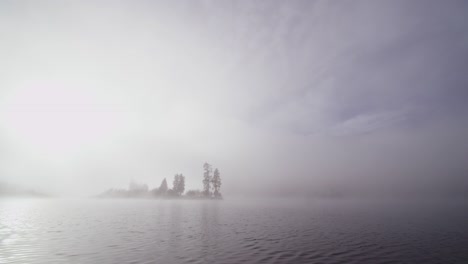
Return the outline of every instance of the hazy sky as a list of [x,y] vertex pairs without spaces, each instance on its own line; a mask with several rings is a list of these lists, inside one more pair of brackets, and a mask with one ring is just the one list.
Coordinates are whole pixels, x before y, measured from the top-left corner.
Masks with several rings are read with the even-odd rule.
[[290,1],[20,1],[0,1],[0,180],[59,194],[86,195],[96,194],[110,187],[126,187],[131,179],[157,186],[165,176],[171,183],[174,173],[184,173],[188,189],[202,188],[202,164],[207,161],[221,170],[224,194],[254,193],[321,194],[330,192],[361,193],[468,193],[468,10],[468,1],[394,0]]

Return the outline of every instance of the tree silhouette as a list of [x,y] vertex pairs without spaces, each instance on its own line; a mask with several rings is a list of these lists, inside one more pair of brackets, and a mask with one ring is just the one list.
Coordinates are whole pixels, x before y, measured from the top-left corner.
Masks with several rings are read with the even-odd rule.
[[179,195],[182,195],[184,193],[185,189],[185,176],[182,175],[184,174],[180,174],[179,177],[179,183],[178,187]]
[[210,185],[212,176],[211,175],[212,170],[212,166],[209,164],[205,162],[203,166],[204,170],[203,185],[204,186],[203,190],[203,194],[205,197],[209,197],[211,196],[211,192],[210,191],[211,187]]
[[164,178],[159,188],[158,189],[157,194],[160,195],[166,195],[167,191],[168,191],[168,187],[167,183],[166,178]]
[[214,197],[216,198],[220,198],[221,196],[220,190],[221,184],[221,179],[220,174],[218,169],[217,168],[214,170],[214,174],[212,178],[212,182],[214,191]]
[[179,174],[175,174],[173,182],[173,187],[172,189],[177,192],[179,184]]
[[174,176],[173,187],[173,191],[178,195],[182,195],[185,189],[185,177],[181,174],[177,174]]

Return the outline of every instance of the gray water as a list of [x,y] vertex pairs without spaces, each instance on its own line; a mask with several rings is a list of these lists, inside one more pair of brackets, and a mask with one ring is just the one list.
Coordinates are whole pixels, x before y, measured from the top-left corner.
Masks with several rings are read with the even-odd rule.
[[0,263],[253,263],[468,263],[468,206],[462,202],[445,202],[435,203],[427,202],[407,203],[340,201],[296,201],[274,200],[252,201],[184,201],[134,200],[106,200],[0,199]]

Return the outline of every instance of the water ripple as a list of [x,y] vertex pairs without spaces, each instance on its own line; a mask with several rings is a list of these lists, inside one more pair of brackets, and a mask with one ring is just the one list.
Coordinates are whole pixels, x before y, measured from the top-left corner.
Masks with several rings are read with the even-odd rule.
[[0,263],[186,263],[190,264],[203,263],[418,263],[465,263],[468,259],[468,229],[465,225],[466,215],[448,218],[446,210],[443,217],[431,217],[434,209],[426,214],[398,214],[372,208],[327,207],[313,206],[301,208],[276,207],[271,205],[244,206],[227,202],[213,203],[206,201],[83,201],[66,202],[51,200],[27,201],[0,200]]

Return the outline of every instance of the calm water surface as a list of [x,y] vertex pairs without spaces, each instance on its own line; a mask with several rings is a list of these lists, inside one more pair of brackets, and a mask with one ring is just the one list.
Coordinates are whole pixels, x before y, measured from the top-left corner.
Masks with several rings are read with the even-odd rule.
[[0,263],[253,263],[468,263],[468,207],[464,202],[422,203],[380,203],[337,201],[292,201],[274,200],[252,201],[173,201],[139,200],[57,200],[0,199]]

